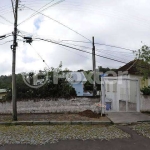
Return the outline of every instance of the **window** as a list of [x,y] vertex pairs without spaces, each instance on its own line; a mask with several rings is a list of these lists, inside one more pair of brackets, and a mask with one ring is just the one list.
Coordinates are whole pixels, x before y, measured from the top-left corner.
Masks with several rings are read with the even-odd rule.
[[110,90],[110,86],[107,82],[107,92],[111,91]]
[[117,83],[114,83],[113,86],[113,92],[117,92]]

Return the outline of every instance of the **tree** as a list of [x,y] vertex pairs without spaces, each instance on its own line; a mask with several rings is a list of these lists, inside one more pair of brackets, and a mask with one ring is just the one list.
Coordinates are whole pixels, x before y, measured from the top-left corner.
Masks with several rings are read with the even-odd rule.
[[[17,99],[28,99],[33,98],[31,99],[38,98],[66,98],[75,97],[76,95],[75,89],[67,82],[65,77],[63,78],[58,78],[58,84],[54,84],[53,79],[54,81],[54,71],[57,72],[58,75],[63,75],[62,65],[58,65],[60,66],[54,70],[54,68],[50,68],[52,69],[48,71],[48,75],[47,83],[45,84],[40,88],[35,89],[28,86],[24,83],[23,79],[21,74],[17,74],[16,77],[16,85],[17,83],[16,89]],[[0,88],[8,88],[6,97],[4,98],[7,100],[11,100],[12,95],[11,92],[11,76],[1,76],[0,79]],[[30,72],[28,78],[29,76],[29,81],[32,86],[33,84],[33,79],[34,73]],[[43,71],[39,71],[40,73],[39,79],[43,79],[45,78],[44,73],[41,72]],[[6,83],[1,82],[5,79],[6,81]],[[67,71],[69,70],[65,69],[65,73]]]
[[138,74],[142,75],[144,80],[147,79],[150,74],[150,47],[149,47],[145,45],[143,45],[138,51],[136,54],[136,59],[135,61],[137,65],[136,66],[137,71],[138,69]]

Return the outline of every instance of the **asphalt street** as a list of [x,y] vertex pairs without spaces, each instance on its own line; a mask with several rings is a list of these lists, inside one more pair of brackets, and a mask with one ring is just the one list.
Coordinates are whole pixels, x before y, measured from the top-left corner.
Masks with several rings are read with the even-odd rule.
[[139,135],[134,131],[129,128],[130,127],[124,126],[118,126],[119,128],[128,133],[131,135],[131,138],[125,139],[117,139],[108,141],[104,140],[105,141],[95,140],[96,141],[90,140],[85,141],[77,140],[71,140],[61,141],[57,143],[53,144],[39,145],[8,145],[2,146],[1,145],[0,150],[134,150],[132,149],[139,150],[150,150],[150,139],[147,138]]

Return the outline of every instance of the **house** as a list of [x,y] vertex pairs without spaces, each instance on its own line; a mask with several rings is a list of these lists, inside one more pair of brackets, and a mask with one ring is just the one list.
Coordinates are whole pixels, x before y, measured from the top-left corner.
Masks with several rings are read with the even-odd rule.
[[7,91],[6,89],[5,89],[0,89],[0,101],[5,95],[6,97]]
[[68,74],[67,72],[66,79],[71,85],[75,90],[78,97],[79,96],[84,96],[84,84],[87,80],[83,72],[69,72]]
[[101,86],[102,92],[102,103],[105,105],[109,104],[109,107],[106,106],[107,110],[114,111],[136,111],[140,111],[140,88],[150,85],[150,78],[146,79],[148,80],[143,80],[143,78],[141,74],[139,72],[137,68],[137,60],[134,60],[121,67],[116,71],[121,72],[123,73],[117,75],[119,76],[116,77],[109,77],[111,76],[101,78],[103,82]]
[[[118,71],[122,71],[123,72],[127,71],[129,73],[126,73],[122,76],[127,77],[132,79],[133,78],[138,78],[139,79],[140,89],[146,86],[150,85],[150,77],[148,77],[148,79],[143,80],[143,76],[141,75],[140,74],[140,73],[137,68],[138,66],[138,62],[140,62],[140,60],[135,60],[131,61],[125,65],[119,68]],[[149,64],[147,67],[149,67],[149,70],[150,68]]]

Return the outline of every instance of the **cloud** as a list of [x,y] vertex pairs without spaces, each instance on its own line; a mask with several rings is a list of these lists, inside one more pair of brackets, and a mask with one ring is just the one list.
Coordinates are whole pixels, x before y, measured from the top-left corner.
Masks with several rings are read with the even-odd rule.
[[38,30],[40,29],[41,22],[42,24],[43,17],[41,16],[37,18],[36,18],[34,22],[34,25],[37,31]]
[[[113,0],[100,1],[94,0],[82,0],[70,1],[66,0],[58,5],[54,6],[43,12],[45,14],[60,22],[69,27],[75,30],[87,38],[91,40],[94,35],[95,39],[95,43],[105,44],[109,45],[113,45],[130,49],[139,49],[143,43],[149,45],[150,28],[149,27],[150,21],[149,17],[150,13],[150,1],[146,0],[125,0],[127,1]],[[17,49],[17,56],[16,71],[20,72],[32,70],[38,70],[43,68],[46,66],[42,60],[43,58],[50,67],[58,67],[61,60],[63,63],[63,68],[67,68],[75,71],[79,69],[92,70],[92,58],[91,54],[83,53],[83,52],[60,46],[50,43],[42,41],[34,41],[31,46],[28,44],[23,44],[22,42],[18,42],[19,46]],[[60,40],[64,40],[89,41],[76,33],[55,22],[49,18],[40,15],[40,14],[27,21],[18,26],[19,29],[23,35],[33,35],[33,38],[39,37],[42,38],[55,40],[62,43],[70,46],[77,47],[85,51],[92,52],[92,43],[85,43],[63,42]],[[126,63],[134,59],[135,55],[130,51],[125,50],[107,46],[95,44],[96,48],[96,53],[99,55],[126,62]],[[12,54],[10,48],[11,43],[2,46],[0,45],[1,56],[0,65],[0,74],[11,73],[11,61]],[[125,64],[96,56],[96,67],[100,66],[113,68],[117,68]],[[27,9],[23,9],[25,10],[19,11],[18,21],[19,23],[31,16],[34,12]],[[13,27],[2,24],[0,24],[0,35],[13,31]],[[35,3],[32,3],[28,0],[25,4],[32,8],[37,10],[48,2],[44,1],[39,4]],[[13,22],[13,17],[12,13],[9,13],[4,16],[12,22]],[[3,5],[0,1],[1,6],[8,4],[8,0],[6,0]],[[0,22],[9,23],[0,18]],[[7,67],[2,64],[7,61]],[[81,46],[89,47],[90,48],[79,47]],[[80,46],[75,46],[71,44],[79,45]],[[4,40],[8,41],[9,39]]]

